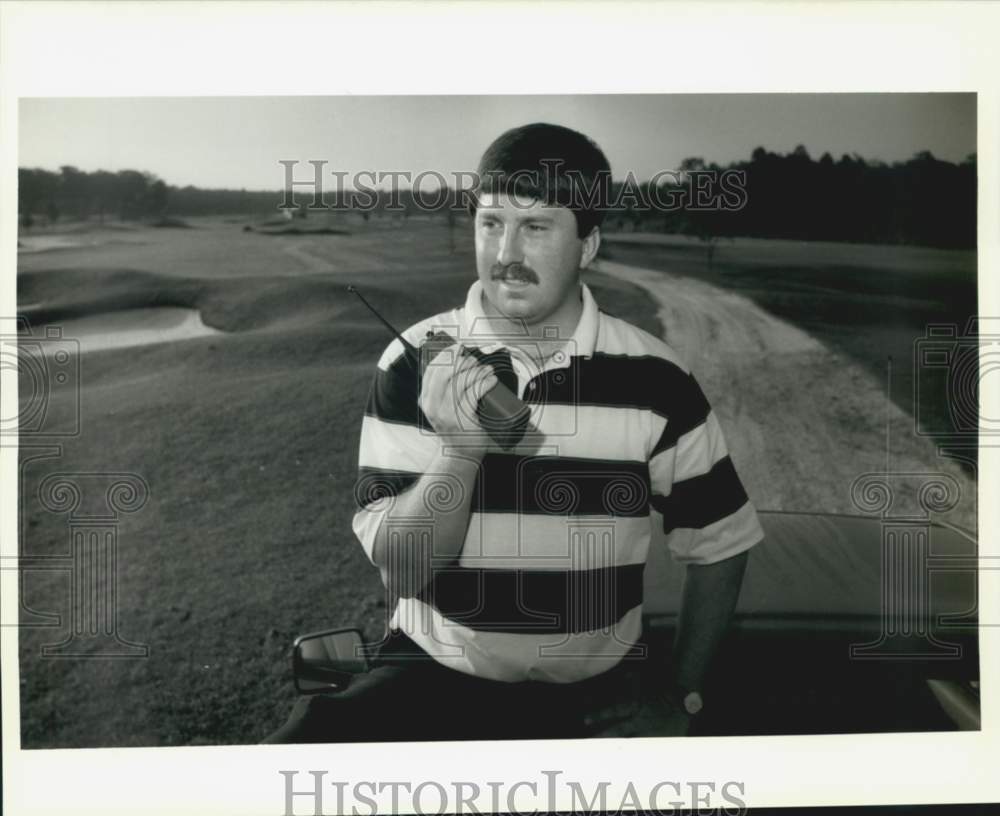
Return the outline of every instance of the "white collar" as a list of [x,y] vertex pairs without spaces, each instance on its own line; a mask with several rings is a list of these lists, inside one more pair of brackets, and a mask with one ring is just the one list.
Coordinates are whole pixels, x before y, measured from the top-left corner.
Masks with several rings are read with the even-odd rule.
[[599,325],[599,310],[596,302],[586,284],[580,283],[583,306],[578,323],[568,342],[561,342],[557,334],[546,335],[541,341],[529,339],[525,333],[511,332],[506,321],[503,332],[494,330],[494,318],[486,314],[482,306],[483,290],[481,281],[477,279],[469,288],[462,316],[462,343],[479,347],[485,354],[502,346],[514,350],[541,342],[552,347],[553,351],[564,343],[572,349],[569,354],[556,355],[545,362],[545,369],[569,367],[571,356],[591,357],[596,347]]

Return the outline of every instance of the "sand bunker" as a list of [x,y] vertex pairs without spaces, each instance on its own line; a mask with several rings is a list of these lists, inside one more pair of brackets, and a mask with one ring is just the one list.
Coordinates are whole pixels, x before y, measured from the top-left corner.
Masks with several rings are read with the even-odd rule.
[[18,253],[29,253],[97,246],[101,242],[89,236],[74,234],[56,234],[25,237],[18,238]]
[[17,247],[18,255],[30,255],[65,250],[90,250],[112,244],[128,244],[135,245],[146,243],[138,227],[109,226],[87,229],[80,229],[63,233],[47,234],[19,235]]
[[157,307],[124,310],[72,318],[61,322],[62,337],[79,343],[81,353],[146,345],[182,340],[222,333],[203,324],[199,310],[179,307]]

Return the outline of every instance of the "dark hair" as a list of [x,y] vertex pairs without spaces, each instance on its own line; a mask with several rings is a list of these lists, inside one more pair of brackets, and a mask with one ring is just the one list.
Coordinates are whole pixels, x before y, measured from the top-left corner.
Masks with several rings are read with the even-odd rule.
[[508,130],[491,143],[482,156],[477,172],[478,183],[469,200],[469,212],[475,214],[479,194],[500,193],[534,198],[549,204],[559,204],[570,209],[576,217],[578,237],[584,238],[603,221],[610,182],[610,164],[601,149],[585,135],[565,127],[544,123],[534,123]]

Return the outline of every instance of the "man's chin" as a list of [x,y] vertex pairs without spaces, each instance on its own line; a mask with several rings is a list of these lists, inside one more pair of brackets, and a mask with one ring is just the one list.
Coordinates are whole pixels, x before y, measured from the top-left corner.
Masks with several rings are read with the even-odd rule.
[[537,287],[531,284],[520,286],[508,286],[501,282],[497,281],[492,283],[486,289],[486,298],[495,309],[505,316],[527,319],[529,315],[535,311],[532,294]]
[[510,295],[500,290],[492,302],[494,306],[501,314],[510,319],[517,319],[529,324],[533,323],[537,313],[536,307],[529,299],[515,295]]

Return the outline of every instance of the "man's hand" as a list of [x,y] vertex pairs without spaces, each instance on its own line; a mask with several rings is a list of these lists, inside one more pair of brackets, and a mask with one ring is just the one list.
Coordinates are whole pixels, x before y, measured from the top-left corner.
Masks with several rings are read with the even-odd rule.
[[490,444],[490,437],[480,424],[476,411],[480,398],[497,384],[497,377],[490,366],[481,364],[473,355],[463,354],[461,345],[456,344],[438,353],[453,355],[453,365],[432,362],[426,366],[421,378],[421,387],[418,404],[439,437],[446,442],[461,444],[462,448],[471,448],[484,452]]
[[[414,484],[396,496],[387,517],[395,521],[419,518],[421,526],[428,511],[432,514],[433,538],[429,547],[422,539],[422,533],[388,536],[386,524],[381,522],[373,544],[372,558],[380,570],[385,584],[396,596],[413,598],[430,583],[436,570],[455,561],[463,546],[469,521],[471,501],[483,456],[490,444],[489,438],[476,419],[476,407],[481,396],[498,382],[492,368],[482,365],[472,355],[461,355],[461,347],[455,344],[440,352],[451,354],[454,365],[443,364],[447,357],[427,365],[422,377],[418,405],[443,443],[427,469]],[[425,500],[429,491],[435,490],[443,480],[457,499],[447,507],[434,507]],[[397,532],[406,528],[405,524],[393,526]]]

